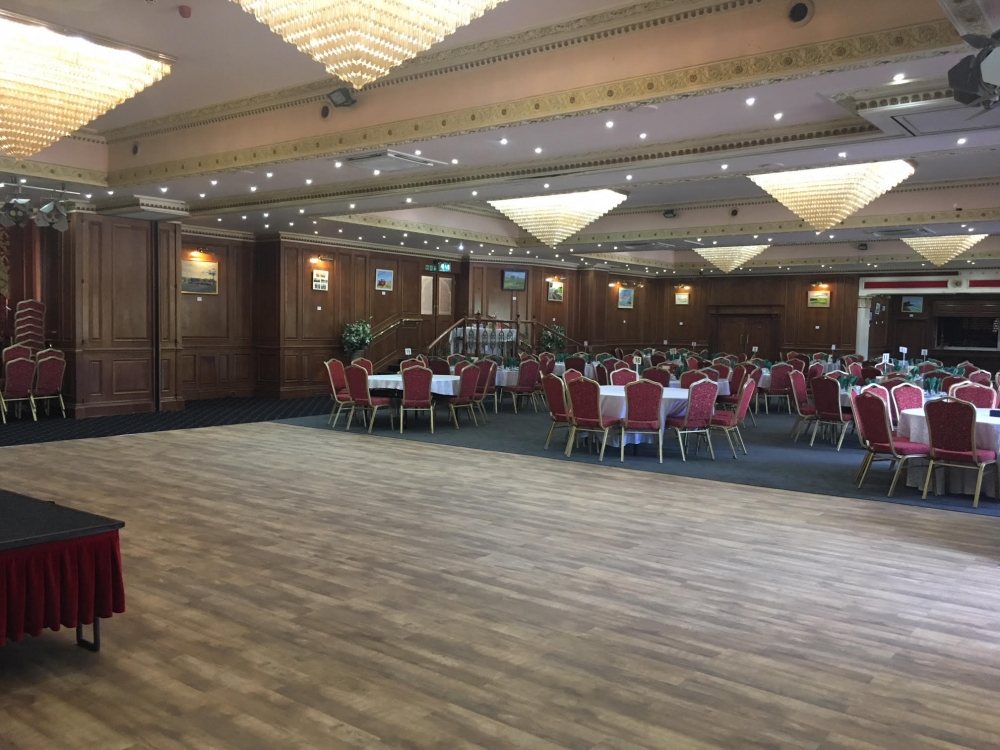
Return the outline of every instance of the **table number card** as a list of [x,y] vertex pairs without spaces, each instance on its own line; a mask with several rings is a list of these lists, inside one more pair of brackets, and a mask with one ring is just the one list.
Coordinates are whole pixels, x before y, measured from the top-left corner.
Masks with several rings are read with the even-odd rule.
[[890,354],[888,353],[883,353],[882,358],[882,363],[885,364],[889,364],[890,362]]
[[406,356],[411,356],[412,354],[412,349],[410,348],[406,348],[405,347],[404,352]]

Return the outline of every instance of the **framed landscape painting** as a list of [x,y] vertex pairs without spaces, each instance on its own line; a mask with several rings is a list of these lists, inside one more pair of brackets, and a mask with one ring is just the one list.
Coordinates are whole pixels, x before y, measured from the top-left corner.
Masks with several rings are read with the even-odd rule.
[[385,270],[380,269],[376,270],[375,281],[376,290],[385,292],[393,290],[394,272],[391,270]]
[[564,282],[556,280],[548,281],[548,301],[559,302],[563,302],[564,298]]
[[831,295],[830,291],[808,291],[808,308],[829,308],[831,305]]
[[905,313],[923,313],[923,298],[918,296],[902,296],[901,311]]
[[217,295],[219,291],[218,285],[219,265],[217,261],[196,260],[182,259],[181,264],[181,292],[187,294]]
[[618,296],[618,309],[633,309],[634,303],[634,289],[626,288],[620,288]]

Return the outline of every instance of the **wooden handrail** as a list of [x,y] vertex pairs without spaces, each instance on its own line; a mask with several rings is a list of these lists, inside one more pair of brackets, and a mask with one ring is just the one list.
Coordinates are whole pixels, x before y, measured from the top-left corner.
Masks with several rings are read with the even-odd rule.
[[[569,337],[563,332],[562,333],[539,321],[536,318],[532,320],[532,324],[540,327],[564,339],[564,341],[568,344],[572,343],[576,347],[573,351],[579,352],[588,351],[589,347],[584,346],[584,344]],[[569,351],[569,347],[567,345],[567,351]]]
[[426,347],[426,352],[429,356],[438,344],[440,344],[446,337],[450,336],[452,331],[462,326],[466,325],[466,318],[463,317],[457,321]]
[[370,346],[389,333],[399,327],[405,324],[418,323],[422,322],[422,318],[401,318],[380,331],[373,333],[371,341],[368,346]]

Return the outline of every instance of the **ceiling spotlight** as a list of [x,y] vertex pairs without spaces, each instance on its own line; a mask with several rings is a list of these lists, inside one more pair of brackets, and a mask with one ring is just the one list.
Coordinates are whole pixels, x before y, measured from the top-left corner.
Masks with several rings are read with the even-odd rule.
[[169,187],[161,187],[158,189],[162,192],[160,193],[164,193],[168,192]]
[[842,159],[847,158],[847,153],[845,152],[841,152],[837,155]]
[[546,183],[542,186],[546,189],[548,189],[550,187],[549,183]]
[[273,172],[267,172],[266,175],[267,178],[272,178],[273,176]]
[[605,125],[606,125],[606,128],[610,129],[614,127],[614,122],[612,121],[607,121]]
[[645,139],[647,138],[647,134],[645,133],[641,133],[639,136],[639,138],[644,140]]
[[722,166],[721,164],[721,169],[725,171],[726,170],[728,170],[728,164],[723,164]]
[[333,165],[338,169],[342,167],[342,162],[338,161]]
[[376,169],[373,172],[374,176],[379,176],[380,174],[380,170]]
[[420,149],[416,149],[414,152],[414,155],[418,156],[422,155],[422,151]]
[[457,165],[459,163],[458,159],[454,158],[450,161],[453,165]]
[[85,196],[84,197],[89,200],[92,196],[92,194],[85,194]]
[[535,151],[536,154],[538,154],[542,153],[542,148],[540,147],[536,147],[534,151]]
[[507,138],[503,138],[499,141],[501,145],[506,145],[508,144],[508,140]]
[[204,199],[206,196],[206,194],[204,193],[200,193],[199,196],[200,198]]
[[353,203],[351,203],[349,207],[351,208],[349,209],[353,209],[355,208],[355,204]]
[[753,106],[755,103],[755,97],[751,97],[746,100],[746,105],[749,106]]
[[405,201],[407,203],[412,203],[412,198],[407,197]]
[[246,220],[247,218],[247,216],[246,215],[242,215],[241,218],[242,220]]
[[270,213],[265,212],[261,215],[265,218],[268,218],[269,214]]
[[311,178],[307,178],[305,181],[306,186],[307,185],[311,185],[313,181]]
[[19,183],[21,184],[25,184],[27,181],[27,179],[25,178],[20,178]]
[[326,97],[335,108],[349,107],[353,105],[357,102],[353,97],[350,89],[346,87],[341,87],[330,92]]
[[633,178],[633,176],[631,175],[626,175],[626,179],[627,181],[631,181]]
[[474,196],[476,196],[478,195],[478,191],[474,190],[470,193]]
[[212,186],[216,186],[218,183],[218,181],[216,180],[211,180],[210,183]]
[[903,81],[907,78],[906,77],[904,73],[899,73],[893,76],[893,81],[898,83]]
[[300,214],[304,214],[305,213],[305,209],[304,208],[300,208],[299,211]]
[[29,198],[18,197],[16,196],[7,200],[0,208],[0,226],[6,227],[17,226],[22,227],[27,226],[31,219],[31,202]]
[[256,186],[251,186],[250,188],[250,192],[256,192],[257,188]]
[[967,143],[967,139],[963,137],[964,138],[959,138],[957,142],[958,145],[963,145]]
[[269,224],[264,224],[264,228],[269,228]]
[[774,114],[774,118],[776,121],[780,121],[783,117],[783,113],[779,112]]
[[114,195],[114,190],[107,190],[107,193],[109,196]]

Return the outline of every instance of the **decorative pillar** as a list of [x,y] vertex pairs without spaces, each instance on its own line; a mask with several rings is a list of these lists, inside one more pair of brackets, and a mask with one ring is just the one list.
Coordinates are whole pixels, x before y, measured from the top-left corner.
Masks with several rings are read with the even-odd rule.
[[870,323],[871,297],[865,297],[863,296],[858,298],[857,310],[856,353],[863,355],[867,360],[868,354]]

